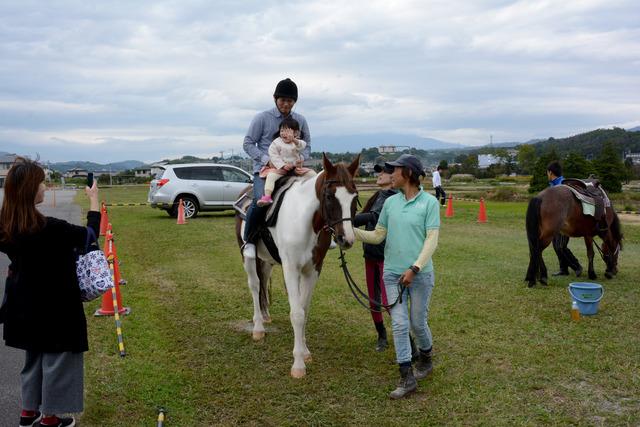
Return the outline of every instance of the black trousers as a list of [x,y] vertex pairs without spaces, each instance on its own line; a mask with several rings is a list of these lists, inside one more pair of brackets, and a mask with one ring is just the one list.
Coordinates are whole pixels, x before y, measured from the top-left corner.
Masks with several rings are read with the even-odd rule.
[[435,197],[440,200],[441,205],[445,205],[446,199],[446,194],[442,187],[441,186],[437,186],[436,188],[435,186]]
[[560,267],[560,271],[567,272],[569,268],[573,269],[574,271],[577,270],[581,267],[579,262],[573,254],[568,247],[569,237],[561,234],[559,234],[554,237],[553,242],[553,247],[555,251],[559,261]]

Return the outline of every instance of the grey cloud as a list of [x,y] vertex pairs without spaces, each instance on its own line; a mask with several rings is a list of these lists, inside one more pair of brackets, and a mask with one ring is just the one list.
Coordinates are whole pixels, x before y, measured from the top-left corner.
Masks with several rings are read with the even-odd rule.
[[[489,1],[467,2],[409,1],[398,3],[374,0],[364,9],[360,4],[326,0],[322,1],[262,1],[108,2],[5,2],[0,5],[0,135],[11,135],[11,143],[36,144],[24,135],[36,132],[38,144],[58,138],[78,149],[88,142],[66,137],[84,129],[97,138],[127,141],[115,156],[125,155],[127,150],[149,160],[149,145],[184,150],[181,154],[207,151],[197,140],[213,141],[216,135],[235,135],[240,140],[254,112],[273,106],[271,96],[276,81],[288,75],[301,87],[297,110],[306,115],[314,135],[329,135],[412,131],[421,136],[454,137],[453,143],[485,144],[487,133],[523,140],[542,135],[561,136],[611,123],[640,121],[637,90],[640,85],[637,69],[640,58],[640,11],[634,1]],[[239,149],[233,138],[221,138],[214,149]],[[54,156],[63,143],[47,144]],[[145,138],[126,139],[144,128]],[[163,134],[152,135],[153,129],[163,129]],[[4,150],[9,140],[0,140]]]

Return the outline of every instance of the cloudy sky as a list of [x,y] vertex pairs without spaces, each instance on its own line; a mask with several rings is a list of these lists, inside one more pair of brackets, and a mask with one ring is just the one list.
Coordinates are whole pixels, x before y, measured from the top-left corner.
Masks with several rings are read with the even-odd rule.
[[54,161],[83,159],[103,162],[130,159],[149,161],[189,154],[207,156],[240,151],[248,124],[256,112],[272,107],[272,92],[278,80],[289,76],[299,85],[300,97],[295,109],[306,116],[314,137],[384,133],[416,135],[469,145],[484,145],[492,135],[495,142],[566,136],[601,127],[640,125],[640,7],[637,0],[486,0],[452,1],[427,0],[347,2],[335,0],[163,1],[6,1],[0,2],[0,151],[16,152]]

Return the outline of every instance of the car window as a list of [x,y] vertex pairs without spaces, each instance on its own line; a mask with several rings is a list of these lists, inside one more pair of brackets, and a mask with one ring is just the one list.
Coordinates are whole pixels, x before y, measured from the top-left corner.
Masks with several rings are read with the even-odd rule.
[[224,181],[231,182],[240,182],[245,183],[250,179],[247,175],[239,171],[233,169],[227,168],[223,168],[222,173]]
[[221,171],[218,167],[206,166],[201,167],[192,167],[191,174],[191,178],[189,179],[198,180],[221,181],[223,180]]
[[154,178],[159,180],[159,178],[160,180],[165,172],[165,170],[164,168],[160,168],[158,172],[156,172]]
[[181,167],[179,168],[174,168],[174,172],[177,177],[181,179],[191,179],[192,173],[192,168],[186,167]]

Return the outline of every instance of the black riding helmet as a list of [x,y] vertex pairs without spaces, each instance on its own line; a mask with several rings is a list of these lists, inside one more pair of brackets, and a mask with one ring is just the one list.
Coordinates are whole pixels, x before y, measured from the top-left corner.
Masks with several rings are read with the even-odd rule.
[[298,94],[298,89],[296,85],[291,79],[287,78],[280,81],[277,85],[273,94],[274,98],[290,98],[297,102]]

